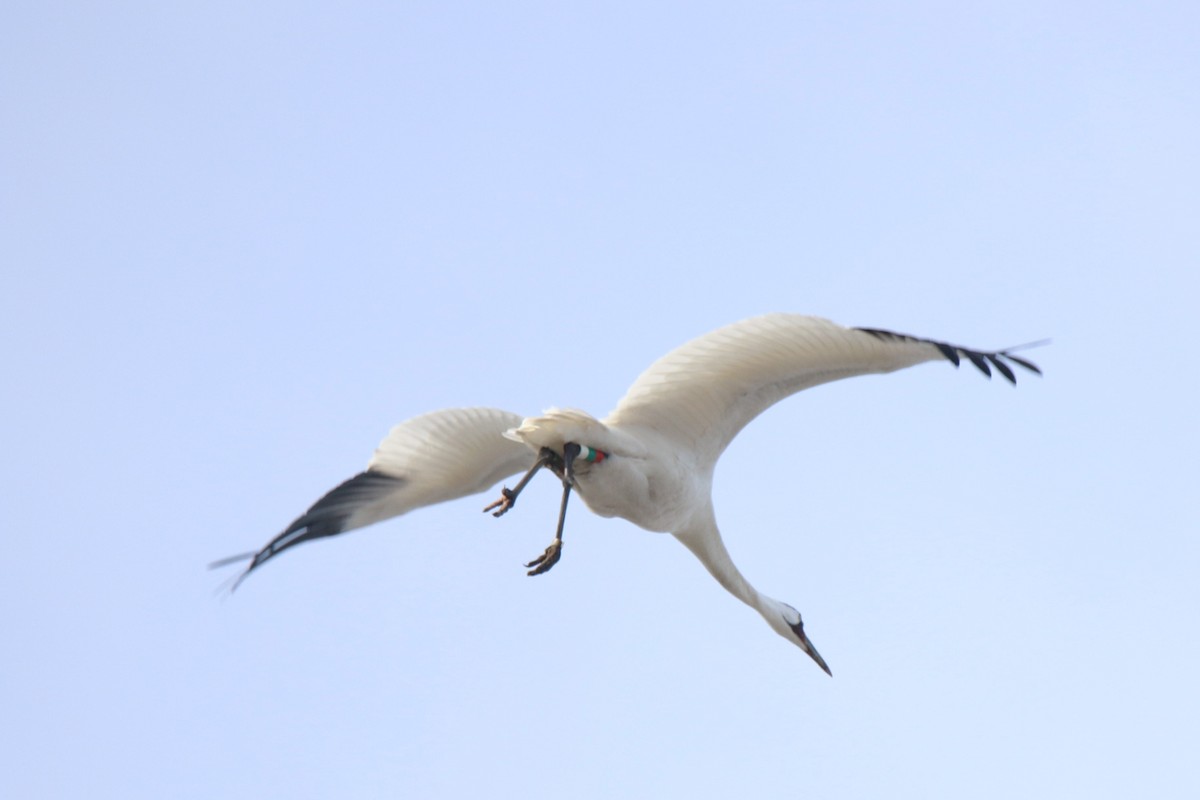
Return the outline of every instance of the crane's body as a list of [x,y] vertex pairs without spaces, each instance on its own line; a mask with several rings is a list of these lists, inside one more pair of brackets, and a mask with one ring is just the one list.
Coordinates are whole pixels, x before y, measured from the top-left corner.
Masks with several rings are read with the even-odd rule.
[[965,358],[990,377],[992,367],[1015,384],[1011,363],[1038,373],[1037,367],[1009,351],[980,351],[876,329],[847,328],[817,317],[775,313],[730,325],[686,343],[654,363],[634,383],[617,406],[603,421],[575,409],[553,409],[531,418],[491,408],[446,409],[419,416],[395,427],[380,445],[365,471],[330,491],[261,550],[216,562],[220,565],[248,557],[252,562],[239,581],[268,559],[301,542],[345,532],[431,504],[481,492],[524,470],[524,479],[486,509],[498,516],[510,510],[521,490],[539,469],[548,468],[562,479],[564,490],[555,540],[543,556],[528,564],[531,575],[545,573],[559,560],[568,497],[573,489],[593,512],[604,517],[621,517],[649,531],[671,533],[685,545],[728,592],[756,610],[778,634],[804,649],[827,673],[829,668],[805,635],[800,615],[793,607],[758,592],[738,571],[722,542],[711,501],[713,472],[720,455],[739,431],[765,409],[801,389],[852,376],[893,371],[927,361]]

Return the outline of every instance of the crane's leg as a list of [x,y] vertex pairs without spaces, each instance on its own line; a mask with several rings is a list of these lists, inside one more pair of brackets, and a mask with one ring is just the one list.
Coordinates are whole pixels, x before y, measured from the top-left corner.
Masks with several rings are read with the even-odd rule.
[[525,565],[528,568],[532,568],[527,574],[531,576],[542,574],[550,570],[561,558],[562,539],[568,502],[571,490],[575,482],[573,463],[580,454],[582,449],[578,443],[565,443],[562,459],[558,459],[556,454],[550,453],[555,456],[557,463],[549,465],[563,483],[563,494],[558,519],[555,538],[542,555]]
[[562,474],[562,460],[557,454],[547,448],[542,448],[538,458],[513,489],[502,488],[502,497],[484,508],[484,513],[498,509],[493,512],[494,517],[500,517],[514,506],[518,496],[538,471],[544,467],[549,468],[557,474]]
[[531,576],[545,573],[557,563],[561,556],[562,538],[568,501],[574,481],[573,462],[582,450],[578,444],[568,443],[564,447],[564,455],[560,456],[549,448],[542,448],[535,462],[513,489],[503,488],[501,498],[486,507],[484,512],[493,511],[495,517],[501,516],[514,506],[517,498],[538,471],[543,468],[549,468],[563,482],[563,493],[554,540],[542,555],[525,565],[530,570],[527,574]]
[[563,492],[555,537],[551,544],[542,555],[523,566],[531,568],[527,575],[532,576],[542,574],[548,571],[557,563],[561,556],[562,538],[568,501],[571,490],[571,483],[564,478],[563,483]]

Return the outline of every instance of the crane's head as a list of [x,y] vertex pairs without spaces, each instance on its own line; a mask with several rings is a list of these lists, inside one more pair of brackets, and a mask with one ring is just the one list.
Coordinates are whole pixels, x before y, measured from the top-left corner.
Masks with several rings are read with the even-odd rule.
[[814,660],[821,669],[832,677],[832,673],[826,662],[806,635],[800,613],[792,606],[759,594],[760,602],[764,605],[759,610],[774,630],[782,636],[797,645]]

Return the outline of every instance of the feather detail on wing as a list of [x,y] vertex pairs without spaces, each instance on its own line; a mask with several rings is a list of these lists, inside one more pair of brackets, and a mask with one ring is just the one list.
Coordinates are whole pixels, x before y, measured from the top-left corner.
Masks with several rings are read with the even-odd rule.
[[699,464],[712,464],[743,426],[773,404],[798,391],[827,382],[872,373],[885,373],[944,357],[957,365],[960,353],[987,374],[989,364],[1015,383],[1012,371],[1002,359],[1035,371],[1037,367],[1004,351],[984,352],[882,330],[847,328],[818,317],[787,314],[770,314],[729,325],[690,341],[658,360],[637,378],[605,423],[626,428],[650,429],[697,453]]
[[528,447],[505,438],[503,432],[522,423],[521,415],[490,408],[444,409],[416,417],[394,427],[378,447],[366,470],[329,491],[257,553],[248,553],[213,562],[213,568],[250,557],[251,564],[236,582],[282,551],[306,541],[331,536],[406,513],[417,508],[481,492],[532,464],[533,455]]

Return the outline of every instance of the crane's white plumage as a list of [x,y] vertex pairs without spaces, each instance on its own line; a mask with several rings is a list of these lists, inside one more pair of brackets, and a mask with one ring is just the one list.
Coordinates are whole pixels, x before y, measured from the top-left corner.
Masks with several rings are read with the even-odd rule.
[[[736,434],[767,407],[798,391],[830,381],[864,374],[889,372],[932,360],[965,358],[990,377],[992,367],[1015,384],[1011,363],[1036,372],[1035,365],[1006,351],[985,352],[876,329],[847,328],[817,317],[774,313],[730,325],[686,343],[657,361],[639,376],[615,408],[603,421],[577,410],[551,409],[533,419],[490,408],[447,409],[419,416],[392,428],[365,471],[330,491],[260,551],[222,560],[218,565],[249,557],[252,562],[239,580],[273,556],[300,542],[342,533],[432,504],[478,493],[531,466],[548,466],[564,480],[564,497],[556,545],[561,545],[561,526],[568,493],[574,488],[592,511],[602,516],[624,518],[648,530],[673,533],[727,590],[760,613],[777,633],[803,648],[826,672],[830,671],[805,634],[800,615],[793,607],[758,592],[737,570],[721,539],[711,502],[711,482],[716,461]],[[504,501],[497,515],[509,509],[517,494],[506,489]],[[577,459],[580,446],[597,458]],[[558,558],[556,546],[553,559],[534,572],[546,571]]]
[[766,408],[795,392],[831,381],[871,373],[884,373],[943,357],[935,345],[911,338],[889,341],[815,317],[785,314],[772,314],[729,325],[687,343],[659,359],[638,377],[605,422],[626,430],[653,430],[695,453],[699,462],[715,461],[738,432]]

